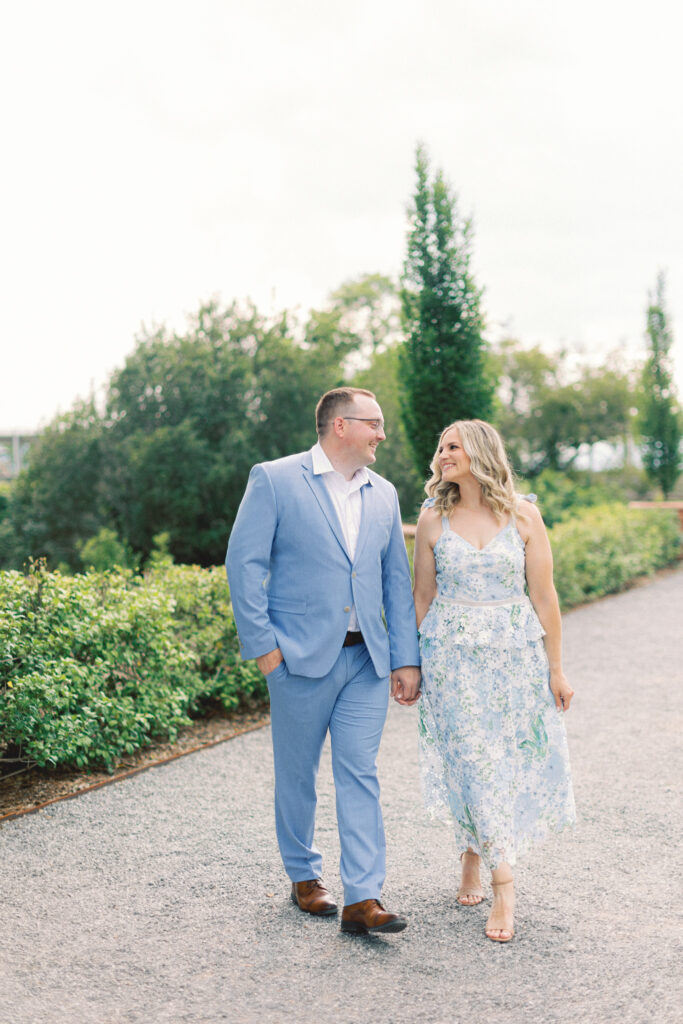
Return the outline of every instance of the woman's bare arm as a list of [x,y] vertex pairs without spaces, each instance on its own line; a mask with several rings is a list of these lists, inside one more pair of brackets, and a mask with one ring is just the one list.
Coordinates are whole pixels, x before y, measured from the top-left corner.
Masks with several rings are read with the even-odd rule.
[[530,599],[545,632],[544,641],[550,667],[550,685],[557,707],[566,711],[569,707],[574,692],[565,677],[562,666],[562,627],[559,603],[553,580],[553,558],[548,535],[540,512],[533,505],[525,509],[519,523],[520,532],[526,544],[526,575]]
[[415,605],[417,626],[419,628],[436,593],[436,569],[433,549],[440,532],[440,517],[431,509],[424,509],[420,515],[417,526],[414,554],[414,584],[413,593]]

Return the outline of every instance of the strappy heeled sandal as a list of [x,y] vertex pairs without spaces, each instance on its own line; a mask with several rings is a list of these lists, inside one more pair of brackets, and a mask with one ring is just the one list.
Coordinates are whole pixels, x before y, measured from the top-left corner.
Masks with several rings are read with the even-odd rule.
[[[500,918],[505,912],[503,908],[496,909],[494,901],[494,905],[486,925],[485,934],[491,941],[498,942],[509,942],[513,937],[515,933],[513,926],[508,927],[505,923],[492,925],[492,919],[495,913]],[[491,884],[494,891],[494,900],[496,891],[506,885],[513,885],[514,879],[509,879],[508,881],[496,883],[492,881]],[[489,933],[493,931],[508,933],[504,936],[496,936]]]
[[[466,907],[478,906],[484,899],[484,893],[480,882],[479,886],[475,885],[461,885],[456,894],[456,899],[459,904]],[[466,850],[461,853],[460,858],[461,864],[463,857],[470,852]],[[465,903],[463,899],[468,897],[472,900]],[[478,856],[478,855],[470,853],[470,856]]]

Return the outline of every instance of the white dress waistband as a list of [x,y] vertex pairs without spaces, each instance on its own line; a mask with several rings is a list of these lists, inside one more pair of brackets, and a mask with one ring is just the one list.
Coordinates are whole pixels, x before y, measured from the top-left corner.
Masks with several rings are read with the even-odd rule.
[[475,607],[503,606],[508,605],[524,603],[528,602],[528,597],[524,594],[513,597],[489,601],[475,601],[455,596],[450,596],[437,593],[435,600],[445,601],[451,603]]

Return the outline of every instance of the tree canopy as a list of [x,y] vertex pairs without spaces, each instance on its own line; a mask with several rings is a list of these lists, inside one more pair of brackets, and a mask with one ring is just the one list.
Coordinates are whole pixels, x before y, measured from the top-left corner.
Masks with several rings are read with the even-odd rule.
[[[222,561],[226,542],[252,465],[310,447],[316,440],[314,410],[319,396],[378,359],[377,372],[383,374],[382,362],[396,357],[383,349],[396,338],[398,301],[394,284],[382,275],[368,275],[341,286],[324,309],[311,311],[304,324],[291,323],[288,314],[266,319],[251,305],[205,303],[188,321],[187,331],[173,334],[163,328],[141,334],[124,365],[111,375],[103,409],[98,410],[93,402],[80,403],[46,429],[32,448],[30,464],[0,506],[0,563],[19,566],[29,557],[46,557],[50,564],[80,569],[95,549],[106,560],[119,542],[144,560],[154,549],[157,534],[167,531],[169,552],[177,561],[207,565]],[[387,371],[383,395],[388,415],[399,427],[394,376]],[[414,480],[400,489],[411,491]],[[400,465],[399,444],[394,453]]]
[[30,557],[47,557],[49,563],[81,567],[84,543],[105,527],[145,558],[161,530],[169,532],[169,550],[178,561],[203,564],[219,563],[252,464],[310,446],[315,439],[314,407],[321,393],[343,381],[342,364],[355,342],[341,325],[342,311],[334,309],[310,314],[302,343],[294,340],[286,316],[269,321],[251,307],[203,305],[181,335],[160,330],[142,335],[124,365],[112,375],[103,410],[98,412],[93,403],[81,403],[46,429],[32,449],[30,465],[15,484],[7,513],[13,536],[3,535],[4,559],[14,565]]
[[440,170],[430,182],[428,159],[424,146],[418,146],[416,158],[416,188],[409,211],[410,224],[401,293],[404,342],[399,351],[403,416],[407,435],[419,475],[427,473],[441,429],[456,419],[489,418],[492,410],[493,386],[486,373],[483,319],[480,307],[481,292],[474,282],[470,268],[472,233],[471,223],[459,215],[456,197]]
[[527,476],[534,476],[546,469],[563,470],[571,466],[584,446],[591,446],[600,441],[624,443],[630,431],[631,410],[634,402],[634,386],[630,374],[613,357],[602,367],[583,366],[571,372],[567,364],[567,355],[564,351],[550,356],[538,347],[524,348],[515,339],[504,339],[491,355],[493,371],[499,382],[494,420],[503,437],[517,471]]
[[[414,333],[401,342],[398,289],[388,278],[373,274],[347,282],[334,292],[325,308],[311,311],[303,323],[285,314],[267,319],[251,305],[205,303],[188,321],[186,331],[175,333],[162,328],[142,334],[123,366],[112,374],[103,405],[82,401],[51,423],[32,447],[30,463],[15,482],[0,491],[0,566],[19,567],[29,558],[46,557],[50,565],[78,569],[119,559],[134,567],[159,556],[159,534],[165,534],[163,551],[178,561],[204,565],[220,563],[251,465],[310,447],[315,440],[314,407],[322,392],[346,382],[373,389],[384,412],[388,431],[374,468],[396,484],[404,517],[411,520],[419,508],[434,446],[442,425],[460,416],[482,415],[485,408],[451,404],[460,386],[490,402],[490,381],[499,381],[491,418],[502,434],[518,473],[527,477],[545,476],[534,489],[552,494],[557,514],[589,492],[597,493],[595,481],[573,482],[566,476],[580,450],[604,440],[619,444],[630,434],[633,408],[637,401],[632,374],[611,358],[603,368],[580,366],[571,371],[566,353],[551,354],[507,338],[486,352],[487,364],[475,381],[460,374],[455,354],[464,350],[440,329],[447,322],[471,340],[478,313],[457,329],[451,305],[437,311],[436,281],[456,281],[443,265],[427,295],[407,290],[421,317],[434,305],[435,324],[423,334],[418,321],[411,321]],[[661,376],[669,333],[659,305],[648,320],[658,355],[659,396],[671,395]],[[403,421],[407,365],[430,350],[428,364],[415,372],[424,397]],[[453,372],[452,391],[427,387],[430,371],[437,381]],[[422,460],[416,461],[410,423],[421,428]],[[476,360],[485,357],[480,337],[475,342]],[[433,202],[434,189],[425,180],[427,202]]]
[[640,424],[644,464],[650,479],[661,487],[666,498],[670,494],[681,471],[681,440],[683,432],[681,413],[675,392],[670,353],[672,338],[665,301],[665,277],[660,274],[647,311],[647,324],[648,354],[641,379],[642,391]]

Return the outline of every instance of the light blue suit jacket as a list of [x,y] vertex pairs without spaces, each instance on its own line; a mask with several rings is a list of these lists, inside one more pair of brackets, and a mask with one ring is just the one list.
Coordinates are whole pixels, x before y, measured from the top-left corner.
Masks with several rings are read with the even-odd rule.
[[338,517],[322,476],[313,474],[311,451],[254,466],[229,539],[226,563],[232,602],[243,659],[254,658],[280,647],[289,673],[314,678],[326,676],[338,658],[349,623],[351,605],[355,605],[360,628],[377,674],[384,677],[394,668],[419,664],[419,650],[409,570],[397,495],[392,484],[368,470],[369,482],[361,488],[362,512],[355,557],[350,560]]

